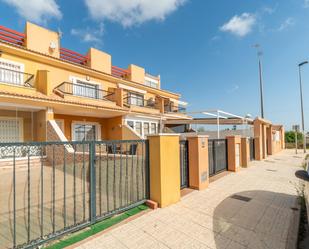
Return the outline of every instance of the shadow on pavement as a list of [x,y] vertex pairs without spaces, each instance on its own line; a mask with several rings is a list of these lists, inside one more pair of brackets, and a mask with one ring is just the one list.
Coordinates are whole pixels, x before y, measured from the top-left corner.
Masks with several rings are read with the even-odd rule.
[[233,241],[228,244],[228,248],[274,248],[278,249],[283,248],[289,248],[297,243],[298,225],[299,215],[300,210],[296,195],[291,195],[280,193],[264,191],[252,191],[240,192],[230,196],[221,202],[214,211],[213,223],[214,231],[219,231],[219,236],[215,236],[216,248],[220,249],[226,248],[227,240]]

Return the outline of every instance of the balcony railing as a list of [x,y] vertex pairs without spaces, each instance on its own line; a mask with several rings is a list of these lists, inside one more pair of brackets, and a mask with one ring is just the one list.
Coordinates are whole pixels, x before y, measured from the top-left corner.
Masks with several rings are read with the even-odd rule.
[[97,85],[89,84],[76,83],[66,82],[62,82],[56,89],[62,93],[65,94],[82,97],[95,99],[112,101],[114,93],[113,93],[99,89]]
[[3,83],[20,86],[28,87],[33,88],[34,86],[34,76],[35,75],[22,72],[9,69],[1,68],[0,69],[0,82]]
[[151,108],[155,109],[155,101],[152,99],[144,100],[146,99],[138,97],[132,96],[128,96],[124,97],[124,103],[130,106],[132,105],[135,106]]
[[0,40],[16,45],[22,46],[24,44],[25,34],[23,33],[18,32],[14,30],[7,28],[3,26],[0,26]]
[[130,73],[129,70],[120,68],[115,66],[112,66],[112,76],[119,78],[123,78],[121,79],[127,78]]
[[181,106],[176,106],[172,104],[168,104],[170,105],[165,105],[164,108],[164,112],[167,113],[184,113],[186,112],[186,108]]
[[86,65],[86,64],[89,59],[87,56],[81,54],[65,48],[60,48],[60,58],[67,61],[82,65]]

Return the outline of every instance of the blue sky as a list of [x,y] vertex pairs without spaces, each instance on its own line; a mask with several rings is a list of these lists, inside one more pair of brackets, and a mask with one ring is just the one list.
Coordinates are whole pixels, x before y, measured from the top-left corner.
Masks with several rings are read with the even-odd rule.
[[[161,74],[162,88],[182,93],[183,99],[190,103],[189,110],[194,111],[210,109],[220,109],[242,115],[249,113],[256,117],[259,113],[259,86],[256,50],[251,46],[257,43],[261,44],[263,52],[265,108],[265,117],[277,123],[283,123],[288,130],[295,123],[300,123],[300,108],[297,63],[309,58],[309,0],[257,0],[253,1],[243,0],[218,0],[214,1],[196,0],[78,0],[74,1],[40,0],[0,0],[0,24],[21,31],[24,27],[25,20],[29,20],[54,30],[59,30],[63,33],[62,46],[85,54],[91,45],[112,54],[113,65],[124,67],[131,63],[143,66],[150,74]],[[303,68],[305,110],[307,129],[309,129],[309,66]]]

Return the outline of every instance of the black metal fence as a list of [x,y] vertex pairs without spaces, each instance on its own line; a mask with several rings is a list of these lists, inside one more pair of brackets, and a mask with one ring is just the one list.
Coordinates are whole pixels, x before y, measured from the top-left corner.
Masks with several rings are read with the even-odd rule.
[[186,140],[181,140],[180,143],[180,185],[181,189],[188,187],[189,183],[189,170],[188,151],[188,141]]
[[208,142],[208,146],[209,166],[209,175],[212,176],[223,171],[227,170],[228,165],[227,156],[227,140],[225,139],[209,139]]
[[145,202],[149,195],[148,142],[144,140],[128,141],[64,142],[28,143],[0,144],[0,152],[1,156],[0,165],[1,169],[0,194],[0,248],[31,248],[68,232],[78,230],[100,220]]
[[254,138],[249,138],[250,152],[250,161],[255,160],[255,142]]

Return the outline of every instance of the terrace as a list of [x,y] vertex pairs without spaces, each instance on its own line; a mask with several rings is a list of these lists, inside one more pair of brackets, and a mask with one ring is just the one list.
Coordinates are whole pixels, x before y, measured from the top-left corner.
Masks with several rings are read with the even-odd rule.
[[[25,40],[26,36],[25,34],[3,26],[0,26],[0,41],[1,41],[14,45],[25,47]],[[85,55],[71,50],[66,48],[61,47],[60,50],[60,59],[71,63],[80,65],[84,66],[88,66],[90,62],[90,59],[88,55]],[[130,74],[129,70],[121,68],[116,66],[112,66],[111,71],[111,75],[117,78],[126,79],[128,79]]]

